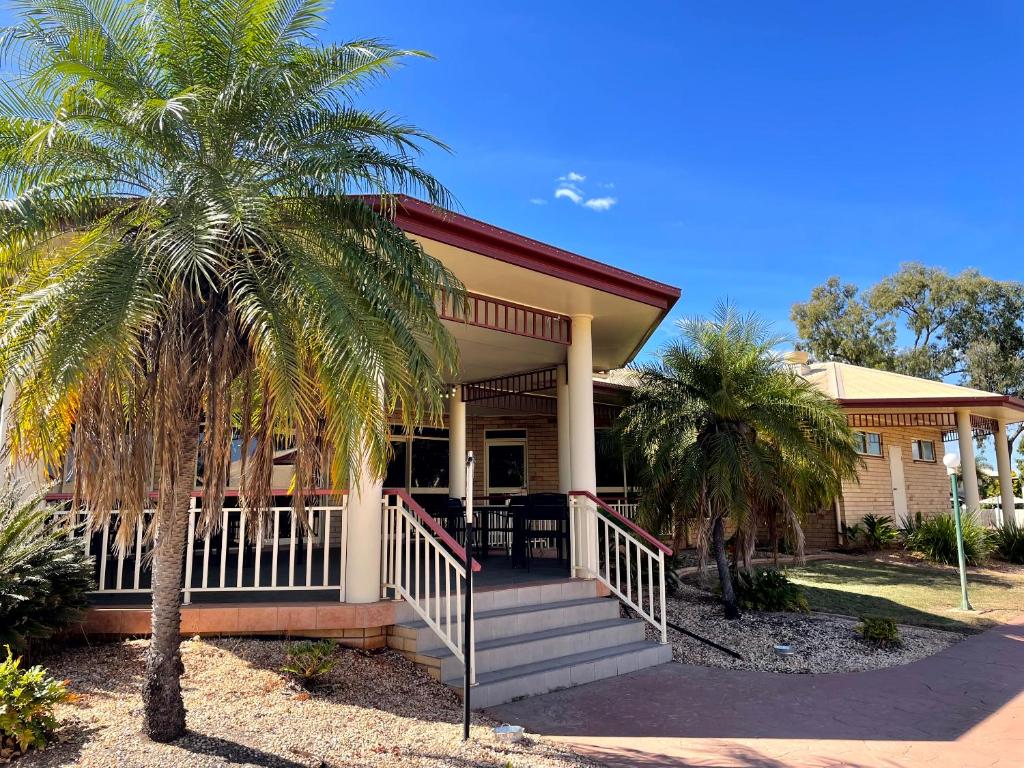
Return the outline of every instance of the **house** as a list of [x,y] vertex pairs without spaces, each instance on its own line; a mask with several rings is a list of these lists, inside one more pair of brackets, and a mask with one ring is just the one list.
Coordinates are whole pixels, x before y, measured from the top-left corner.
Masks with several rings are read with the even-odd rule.
[[[678,300],[679,289],[405,197],[392,213],[397,224],[452,270],[468,289],[468,311],[444,301],[439,310],[460,348],[461,368],[451,382],[448,413],[441,425],[425,425],[408,433],[396,423],[392,438],[393,456],[384,479],[366,470],[350,490],[319,489],[308,505],[309,528],[294,517],[287,496],[291,456],[287,443],[274,452],[278,505],[255,533],[236,503],[227,504],[220,529],[207,539],[196,536],[193,512],[184,567],[182,633],[255,633],[337,637],[352,645],[397,648],[458,689],[467,657],[475,674],[474,704],[481,706],[629,671],[671,659],[663,618],[665,545],[620,514],[628,486],[622,460],[602,448],[606,430],[625,396],[622,383],[602,373],[628,365]],[[86,630],[100,634],[146,634],[150,576],[140,524],[131,549],[118,551],[109,525],[81,539],[84,550],[94,557],[97,590]],[[467,558],[460,536],[465,525],[461,502],[472,494],[477,512],[476,560]],[[59,474],[51,500],[70,506],[70,465]],[[468,575],[475,574],[474,611],[467,617],[462,609]],[[472,488],[466,488],[466,456],[471,450],[476,460]],[[631,607],[639,619],[620,618],[619,601]],[[474,638],[467,646],[463,632],[467,619],[474,625]],[[652,624],[660,642],[645,640],[645,624]],[[74,523],[82,513],[68,508],[63,513]],[[204,501],[197,490],[193,504],[200,509]]]
[[994,442],[1003,509],[1014,509],[1010,457],[1006,440],[1000,438],[1009,425],[1024,420],[1024,400],[961,386],[837,362],[809,362],[805,352],[786,356],[795,371],[841,405],[856,432],[864,464],[856,481],[844,483],[842,496],[832,510],[824,510],[805,524],[808,547],[827,548],[836,546],[841,525],[854,525],[869,514],[890,516],[897,523],[947,512],[950,508],[950,482],[942,460],[946,443],[956,443],[962,460],[962,493],[968,509],[978,511],[981,507],[975,462],[975,440],[992,434],[998,437]]

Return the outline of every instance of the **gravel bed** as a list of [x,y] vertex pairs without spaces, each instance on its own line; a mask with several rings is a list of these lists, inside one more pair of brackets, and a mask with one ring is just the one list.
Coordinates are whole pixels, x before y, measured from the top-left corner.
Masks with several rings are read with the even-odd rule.
[[[853,629],[859,623],[854,619],[826,614],[772,613],[745,612],[740,619],[731,622],[724,619],[720,602],[706,592],[684,584],[678,596],[667,599],[667,617],[669,621],[742,654],[744,659],[740,661],[670,628],[669,635],[675,661],[706,666],[786,673],[821,673],[862,671],[901,665],[932,655],[962,639],[963,635],[958,633],[900,625],[903,647],[889,650],[875,649],[864,643]],[[789,643],[794,651],[792,656],[780,657],[773,651],[773,645]],[[654,632],[649,627],[648,635],[653,638]]]
[[58,744],[16,760],[17,766],[203,766],[250,765],[262,768],[408,766],[551,768],[596,765],[561,746],[531,736],[518,743],[499,743],[490,730],[499,723],[474,713],[470,742],[461,742],[462,704],[454,693],[393,652],[368,653],[340,648],[341,660],[324,684],[309,694],[277,671],[285,662],[285,641],[260,639],[192,640],[183,643],[185,697],[190,734],[171,745],[158,744],[141,735],[141,702],[139,688],[147,642],[142,640],[66,650],[43,661],[55,677],[66,678],[79,700],[59,706],[61,725]]

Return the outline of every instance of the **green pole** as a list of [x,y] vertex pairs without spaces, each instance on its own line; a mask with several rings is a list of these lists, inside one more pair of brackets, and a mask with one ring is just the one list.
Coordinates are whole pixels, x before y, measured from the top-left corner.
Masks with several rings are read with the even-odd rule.
[[959,572],[961,588],[961,609],[965,611],[973,610],[968,598],[965,556],[962,527],[961,512],[956,474],[951,471],[950,475],[954,509],[958,554]]

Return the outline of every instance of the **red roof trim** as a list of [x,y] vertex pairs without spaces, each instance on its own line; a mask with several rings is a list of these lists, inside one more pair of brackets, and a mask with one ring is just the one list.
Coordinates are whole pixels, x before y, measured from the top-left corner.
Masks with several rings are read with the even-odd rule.
[[1003,395],[982,396],[942,397],[914,398],[838,398],[837,402],[843,406],[854,408],[889,407],[889,408],[912,407],[1003,406],[1024,411],[1024,399]]
[[[405,231],[507,263],[653,306],[667,312],[681,296],[679,289],[523,236],[466,216],[434,207],[425,202],[400,195],[394,221]],[[379,196],[368,196],[366,201],[375,207],[379,206]]]

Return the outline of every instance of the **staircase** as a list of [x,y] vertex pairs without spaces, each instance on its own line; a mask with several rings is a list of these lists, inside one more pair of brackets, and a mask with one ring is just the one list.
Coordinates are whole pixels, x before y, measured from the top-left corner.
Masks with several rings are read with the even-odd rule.
[[[494,706],[524,697],[587,683],[671,661],[671,646],[645,640],[645,621],[620,618],[619,600],[606,597],[608,591],[595,580],[565,580],[535,585],[523,585],[474,592],[476,681],[471,694],[473,708]],[[396,623],[390,630],[387,644],[463,695],[463,664],[408,604],[400,605]]]

